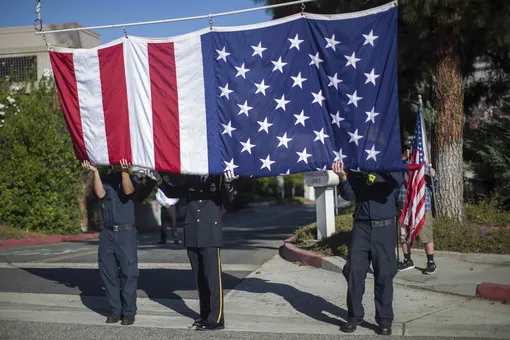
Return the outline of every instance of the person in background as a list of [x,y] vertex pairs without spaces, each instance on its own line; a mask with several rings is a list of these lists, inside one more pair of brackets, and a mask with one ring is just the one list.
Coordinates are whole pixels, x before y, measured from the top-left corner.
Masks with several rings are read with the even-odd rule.
[[155,170],[147,175],[157,182],[160,189],[169,197],[178,197],[186,201],[186,212],[184,232],[184,242],[195,279],[198,290],[200,309],[200,318],[194,321],[192,325],[196,330],[215,330],[224,329],[224,311],[222,273],[220,255],[220,250],[223,246],[223,237],[222,224],[223,207],[230,207],[234,197],[234,187],[232,181],[238,177],[228,170],[223,176],[209,175],[201,176],[196,175],[174,176],[163,175],[163,179]]
[[111,308],[111,312],[106,319],[106,323],[116,323],[122,319],[121,325],[132,325],[135,321],[138,279],[139,275],[137,249],[137,231],[135,227],[135,217],[134,204],[136,192],[133,182],[138,183],[137,178],[129,173],[130,164],[124,159],[118,165],[114,165],[111,172],[105,176],[101,177],[97,168],[88,161],[83,161],[82,166],[93,173],[93,187],[95,195],[102,200],[104,209],[104,229],[100,232],[98,252],[98,265],[101,278],[104,286],[107,299]]
[[[423,243],[427,257],[427,262],[425,270],[423,272],[426,274],[433,274],[437,271],[437,266],[434,260],[433,222],[432,207],[432,200],[433,196],[432,191],[432,184],[436,189],[438,186],[438,182],[434,168],[427,164],[425,167],[425,181],[426,185],[425,192],[425,222],[416,239],[418,242]],[[411,250],[406,241],[406,229],[404,224],[397,222],[400,229],[401,240],[400,240],[404,256],[404,260],[398,263],[398,271],[401,272],[415,268],[414,263],[411,258]],[[407,191],[404,182],[400,188],[398,194],[398,199],[397,203],[398,209],[397,221],[399,221],[405,202]],[[404,163],[409,163],[410,147],[406,145],[402,148],[406,151],[402,158]]]
[[402,172],[385,173],[345,172],[343,162],[337,161],[332,166],[332,170],[339,178],[339,191],[343,199],[350,201],[355,199],[355,207],[353,215],[353,226],[351,240],[348,251],[348,260],[342,271],[348,283],[347,297],[348,319],[342,330],[347,333],[353,333],[364,320],[364,311],[362,300],[365,290],[365,279],[371,263],[373,267],[375,283],[375,317],[381,335],[391,335],[391,328],[394,317],[392,302],[393,302],[393,279],[397,272],[397,266],[395,249],[397,245],[397,235],[395,231],[396,199],[396,192],[403,180]]
[[168,198],[160,188],[157,189],[156,198],[157,202],[161,205],[161,218],[162,226],[161,224],[160,244],[165,244],[167,240],[167,235],[168,225],[171,224],[171,230],[173,242],[176,244],[180,243],[177,233],[176,216],[176,205],[179,200],[178,198]]

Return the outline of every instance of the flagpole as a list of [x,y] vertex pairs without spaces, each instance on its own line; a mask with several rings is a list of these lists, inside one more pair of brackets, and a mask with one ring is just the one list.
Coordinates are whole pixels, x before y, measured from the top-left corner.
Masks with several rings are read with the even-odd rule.
[[[431,179],[432,192],[432,196],[434,204],[433,203],[434,209],[433,219],[437,220],[437,203],[436,194],[435,190],[434,179],[429,175]],[[419,102],[419,110],[421,110],[423,117],[423,105],[422,96],[418,94]],[[431,154],[427,144],[426,149],[427,153],[427,157],[432,164]],[[426,125],[424,125],[424,129],[426,133]],[[437,172],[436,175],[437,177]]]

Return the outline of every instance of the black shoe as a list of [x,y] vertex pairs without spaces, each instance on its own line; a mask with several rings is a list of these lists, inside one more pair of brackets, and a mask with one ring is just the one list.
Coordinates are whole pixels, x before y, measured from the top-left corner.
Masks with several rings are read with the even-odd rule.
[[363,321],[362,319],[357,319],[351,318],[353,319],[349,319],[341,328],[342,331],[346,333],[351,333],[355,331],[356,331],[358,325],[361,325]]
[[408,260],[404,259],[404,261],[398,263],[397,268],[399,272],[401,272],[409,270],[415,268],[413,261],[410,259]]
[[182,242],[178,239],[175,239],[173,240],[174,244],[179,244]]
[[433,274],[435,273],[437,269],[437,265],[433,262],[428,262],[425,270],[424,271],[425,274]]
[[206,323],[204,319],[200,318],[195,320],[194,319],[193,325],[192,323],[191,327],[202,327]]
[[381,327],[380,325],[379,334],[382,335],[390,335],[392,334],[392,330],[390,325],[382,325]]
[[126,315],[128,316],[124,316],[121,323],[123,325],[130,325],[134,324],[135,320],[135,316],[133,315]]
[[200,326],[198,326],[197,325],[196,330],[221,330],[225,328],[223,323],[215,323],[211,324],[205,323]]
[[117,315],[109,315],[108,317],[107,315],[106,323],[116,323],[120,321],[121,317]]

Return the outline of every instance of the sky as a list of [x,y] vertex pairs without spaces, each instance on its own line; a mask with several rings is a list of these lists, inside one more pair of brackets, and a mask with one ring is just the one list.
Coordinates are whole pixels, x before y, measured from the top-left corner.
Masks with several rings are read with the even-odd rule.
[[[168,0],[41,0],[41,18],[44,24],[55,24],[69,22],[77,22],[84,26],[106,25],[124,23],[186,17],[259,7],[253,0],[190,0],[184,1]],[[0,27],[19,26],[31,26],[36,18],[35,10],[37,2],[33,0],[0,0]],[[129,27],[127,29],[128,34],[146,37],[170,37],[198,30],[209,26],[208,19],[200,19],[189,21]],[[232,26],[257,23],[271,20],[270,15],[263,10],[246,13],[213,18],[214,26]],[[124,35],[121,27],[96,30],[100,35],[102,45]]]

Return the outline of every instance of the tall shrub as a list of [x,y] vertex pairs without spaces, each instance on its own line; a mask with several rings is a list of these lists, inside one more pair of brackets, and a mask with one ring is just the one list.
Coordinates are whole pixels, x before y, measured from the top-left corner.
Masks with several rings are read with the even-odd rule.
[[5,83],[0,83],[0,126],[0,223],[21,229],[34,230],[50,233],[70,233],[79,231],[82,216],[79,205],[84,193],[84,172],[75,157],[71,142],[57,97],[53,80],[44,76],[37,85],[26,84],[14,91]]

